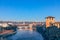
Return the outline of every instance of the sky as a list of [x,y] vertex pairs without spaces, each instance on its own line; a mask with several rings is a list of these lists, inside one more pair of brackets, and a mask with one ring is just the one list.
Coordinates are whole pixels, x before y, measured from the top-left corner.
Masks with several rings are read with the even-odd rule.
[[58,21],[60,21],[60,0],[0,0],[0,20],[5,20],[6,22],[6,20],[10,21],[8,20],[12,21],[10,20],[17,21],[45,21],[45,17],[50,16],[57,17],[55,19]]

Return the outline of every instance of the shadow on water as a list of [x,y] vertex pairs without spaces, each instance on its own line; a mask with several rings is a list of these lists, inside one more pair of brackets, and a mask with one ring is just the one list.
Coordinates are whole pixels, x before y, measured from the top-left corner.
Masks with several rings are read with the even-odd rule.
[[23,30],[17,30],[17,33],[12,35],[11,35],[1,38],[1,40],[43,40],[43,36],[42,38],[41,34],[39,34],[39,33],[35,31]]

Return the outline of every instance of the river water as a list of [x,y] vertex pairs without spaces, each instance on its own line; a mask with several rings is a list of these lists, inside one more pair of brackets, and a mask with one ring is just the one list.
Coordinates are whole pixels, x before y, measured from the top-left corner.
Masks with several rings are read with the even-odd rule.
[[2,40],[43,40],[43,38],[41,34],[35,31],[25,30],[17,30],[17,33],[14,35],[3,38]]

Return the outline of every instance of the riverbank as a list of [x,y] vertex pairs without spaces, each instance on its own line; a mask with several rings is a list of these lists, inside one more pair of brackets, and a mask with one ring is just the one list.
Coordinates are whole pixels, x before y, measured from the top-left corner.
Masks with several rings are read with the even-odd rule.
[[5,30],[2,32],[0,32],[0,37],[5,36],[7,36],[15,33],[17,33],[12,30]]

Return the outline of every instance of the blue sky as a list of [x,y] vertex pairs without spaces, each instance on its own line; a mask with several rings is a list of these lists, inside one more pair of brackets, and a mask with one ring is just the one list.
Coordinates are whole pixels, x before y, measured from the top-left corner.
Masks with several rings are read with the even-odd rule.
[[0,0],[0,20],[9,20],[22,21],[44,21],[46,16],[52,16],[56,17],[56,20],[59,21],[60,21],[60,0]]

